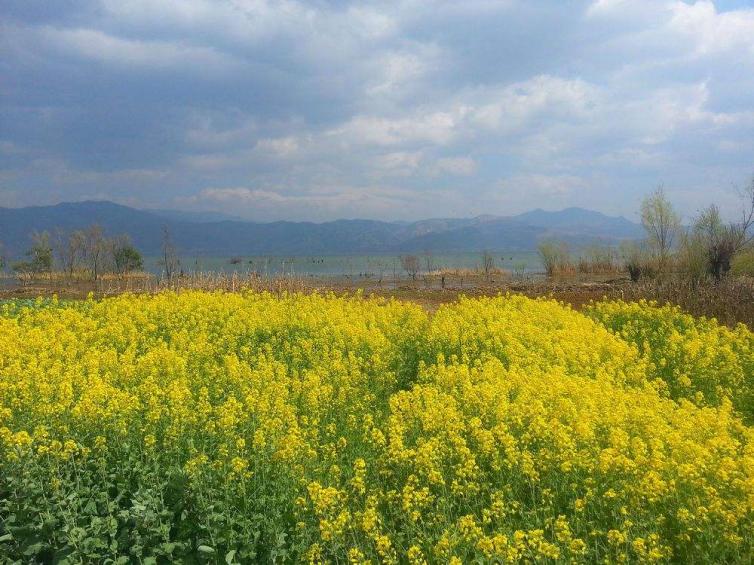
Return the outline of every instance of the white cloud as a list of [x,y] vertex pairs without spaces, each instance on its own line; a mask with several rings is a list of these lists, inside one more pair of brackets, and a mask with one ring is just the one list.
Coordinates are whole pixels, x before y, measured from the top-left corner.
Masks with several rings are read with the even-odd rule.
[[509,177],[499,181],[498,186],[501,190],[500,197],[505,198],[518,198],[525,197],[532,204],[538,201],[543,203],[548,207],[552,206],[551,202],[540,200],[544,198],[556,198],[561,199],[570,195],[575,191],[582,189],[591,183],[578,176],[568,175],[521,174]]
[[750,54],[754,54],[754,10],[718,13],[713,2],[701,0],[692,4],[677,1],[673,6],[673,14],[667,26],[668,32],[678,34],[694,46],[697,54],[703,55],[728,51],[735,49],[742,49]]
[[243,187],[207,188],[191,196],[176,199],[174,204],[183,207],[232,211],[247,210],[247,216],[257,220],[270,221],[281,219],[299,219],[322,220],[330,218],[335,214],[339,217],[367,217],[387,219],[402,219],[420,216],[427,213],[436,199],[456,201],[458,196],[446,191],[414,191],[383,185],[366,185],[362,186],[339,186],[332,188],[319,188],[306,194],[285,193],[282,189],[273,190]]
[[253,143],[259,135],[259,126],[256,119],[245,114],[229,113],[219,116],[211,112],[203,112],[192,110],[188,116],[185,134],[185,139],[192,147],[221,149],[229,146],[248,145]]
[[[8,79],[0,109],[4,190],[41,200],[67,194],[69,199],[132,184],[157,207],[187,197],[196,205],[229,206],[234,213],[297,217],[458,215],[467,206],[504,213],[509,198],[530,205],[547,198],[551,203],[635,207],[641,194],[662,181],[682,197],[681,207],[717,194],[720,186],[743,181],[752,171],[754,124],[754,8],[721,11],[707,0],[599,0],[584,4],[498,2],[493,0],[312,3],[292,0],[164,0],[101,0],[91,9],[71,3],[70,18],[0,18],[0,40]],[[515,187],[525,187],[531,198],[516,195]]]
[[375,57],[370,66],[374,78],[370,79],[365,91],[369,97],[383,97],[412,91],[416,84],[426,79],[433,73],[438,71],[442,65],[442,51],[435,45],[414,44],[408,49],[400,51],[391,51],[380,53]]
[[424,157],[422,151],[415,151],[411,152],[393,152],[380,155],[375,158],[375,168],[378,175],[384,175],[405,176],[415,174],[418,170]]
[[190,202],[207,201],[235,204],[244,203],[257,203],[263,201],[282,202],[300,199],[302,197],[287,197],[277,193],[263,190],[256,190],[243,187],[234,187],[232,188],[210,188],[202,190],[198,195],[186,200]]
[[548,75],[541,75],[521,82],[490,89],[479,94],[481,99],[470,111],[470,120],[474,126],[511,132],[526,126],[532,120],[545,113],[551,118],[567,120],[587,117],[593,106],[599,101],[600,93],[597,86],[580,79],[569,79]]
[[176,42],[136,40],[115,37],[97,30],[85,29],[58,29],[47,27],[40,31],[41,39],[53,48],[92,60],[126,67],[145,68],[159,70],[174,68],[190,69],[194,72],[204,73],[212,75],[232,71],[238,68],[240,63],[226,54],[219,53],[215,49]]
[[326,132],[324,136],[339,140],[345,145],[404,146],[415,144],[443,146],[458,140],[477,137],[479,130],[490,130],[509,135],[530,126],[533,121],[544,116],[549,119],[572,121],[589,117],[592,107],[599,99],[599,89],[581,80],[571,80],[550,76],[538,76],[523,82],[481,89],[464,90],[449,99],[441,100],[430,106],[420,106],[401,116],[357,115],[343,125]]
[[259,140],[256,145],[256,149],[262,152],[281,158],[291,157],[299,151],[300,147],[300,140],[294,136],[287,136],[279,138],[268,138]]
[[445,174],[466,176],[475,174],[477,168],[477,164],[475,160],[469,157],[445,157],[437,160],[435,164],[435,174]]
[[397,27],[395,20],[388,14],[380,10],[376,7],[370,7],[362,5],[349,6],[344,17],[349,21],[353,29],[356,34],[365,36],[371,40],[384,38],[394,33]]
[[315,10],[310,9],[303,3],[286,0],[275,2],[263,0],[245,0],[222,2],[207,0],[163,0],[156,2],[149,0],[102,0],[102,6],[110,23],[130,29],[147,31],[157,35],[172,34],[198,38],[210,36],[212,43],[229,39],[238,44],[257,44],[284,32],[306,28],[317,14]]
[[456,134],[456,129],[461,117],[458,113],[444,112],[434,112],[426,113],[419,110],[415,115],[407,117],[393,118],[374,116],[358,116],[348,121],[344,125],[329,131],[324,135],[340,140],[346,144],[361,144],[385,146],[404,145],[415,143],[426,143],[440,145],[450,142]]

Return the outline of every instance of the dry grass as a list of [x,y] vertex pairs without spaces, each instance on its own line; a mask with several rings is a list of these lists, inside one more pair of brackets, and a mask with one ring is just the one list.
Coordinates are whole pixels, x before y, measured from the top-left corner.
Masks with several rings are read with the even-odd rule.
[[623,273],[624,269],[614,261],[610,260],[592,260],[585,258],[579,258],[576,267],[579,273],[590,274],[607,274],[618,275]]
[[707,282],[694,284],[679,278],[671,278],[632,283],[626,278],[587,277],[541,278],[515,279],[502,272],[488,279],[476,271],[445,272],[446,288],[440,286],[441,275],[434,274],[427,280],[370,281],[341,277],[328,278],[280,277],[265,277],[252,273],[197,273],[175,278],[171,281],[161,280],[150,275],[108,276],[95,282],[90,280],[72,280],[54,276],[40,280],[26,281],[23,285],[9,278],[0,282],[0,298],[31,298],[56,294],[61,298],[82,299],[92,292],[96,298],[125,293],[152,293],[167,289],[218,290],[233,292],[245,289],[278,293],[291,292],[331,291],[341,295],[363,289],[364,294],[373,294],[415,302],[432,312],[441,304],[456,301],[460,295],[487,296],[508,292],[518,293],[531,297],[548,296],[569,304],[577,309],[591,302],[605,299],[623,299],[629,301],[644,299],[677,305],[693,315],[713,317],[730,327],[742,322],[754,329],[754,277],[731,277],[719,283]]
[[253,272],[244,273],[198,272],[169,279],[150,277],[137,279],[127,278],[116,278],[100,281],[100,292],[104,295],[116,295],[124,292],[141,293],[151,293],[169,289],[174,290],[191,290],[214,291],[218,290],[233,292],[244,290],[263,291],[268,291],[276,293],[305,291],[308,287],[303,278],[292,276],[265,277]]
[[221,290],[231,292],[244,290],[267,291],[279,294],[285,292],[302,292],[312,288],[304,279],[291,276],[277,277],[264,277],[254,273],[233,273],[199,272],[176,277],[170,280],[158,278],[150,274],[140,273],[125,275],[106,275],[96,281],[86,278],[46,275],[40,278],[28,279],[21,281],[5,281],[6,285],[0,287],[0,298],[30,298],[55,294],[62,298],[73,299],[81,299],[91,294],[98,298],[127,293],[153,293],[165,290],[199,290],[210,291]]
[[469,277],[500,276],[510,276],[511,273],[508,270],[492,266],[486,274],[481,268],[477,267],[478,268],[455,268],[457,269],[447,268],[437,269],[427,274],[435,278],[444,276],[447,277]]
[[481,284],[471,287],[439,289],[435,288],[423,288],[418,285],[406,285],[393,289],[370,289],[373,293],[415,302],[432,311],[442,304],[456,301],[459,295],[474,296],[488,296],[508,292],[518,293],[531,297],[551,297],[579,309],[593,301],[622,299],[627,301],[654,300],[662,304],[668,303],[679,306],[684,310],[696,316],[714,317],[721,323],[732,327],[741,322],[754,329],[754,278],[742,277],[727,279],[719,283],[707,282],[694,285],[679,279],[657,280],[634,283],[625,278],[599,281],[595,276],[595,280],[587,281],[575,278],[515,281],[510,280],[488,285]]
[[714,317],[720,322],[730,326],[740,322],[747,324],[750,328],[754,328],[754,277],[729,277],[717,283],[711,282],[696,283],[679,278],[673,278],[654,280],[610,288],[606,294],[607,298],[619,298],[629,301],[635,301],[643,298],[649,300],[677,305],[686,311],[696,316]]

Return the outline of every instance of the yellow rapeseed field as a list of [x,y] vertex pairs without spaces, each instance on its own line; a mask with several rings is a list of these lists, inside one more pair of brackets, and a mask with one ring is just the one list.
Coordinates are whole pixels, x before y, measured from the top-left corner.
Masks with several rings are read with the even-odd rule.
[[0,563],[202,563],[303,562],[322,563],[643,562],[751,563],[754,551],[754,334],[742,325],[734,330],[651,303],[597,303],[581,314],[554,301],[513,296],[461,300],[429,316],[417,305],[361,297],[243,293],[168,292],[149,296],[122,296],[101,301],[14,303],[0,304]]

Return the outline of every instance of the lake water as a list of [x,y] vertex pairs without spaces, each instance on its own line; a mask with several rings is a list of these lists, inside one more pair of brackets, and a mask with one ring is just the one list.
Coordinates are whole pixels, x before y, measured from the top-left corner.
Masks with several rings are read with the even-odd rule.
[[[181,257],[181,269],[185,272],[256,272],[263,276],[297,275],[302,276],[342,276],[397,277],[405,277],[406,273],[401,266],[400,255],[338,255],[336,256],[267,256],[225,257]],[[482,253],[455,253],[434,255],[416,254],[420,264],[420,271],[426,271],[428,266],[433,270],[444,269],[478,269],[482,262]],[[504,269],[511,272],[528,273],[542,271],[541,263],[536,253],[521,254],[507,254],[499,252],[491,252],[495,267]],[[146,257],[144,269],[158,275],[162,270],[158,257]]]

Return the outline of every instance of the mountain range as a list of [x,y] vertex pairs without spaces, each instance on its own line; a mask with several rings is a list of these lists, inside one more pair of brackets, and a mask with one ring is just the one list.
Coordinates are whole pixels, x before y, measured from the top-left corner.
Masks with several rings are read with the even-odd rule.
[[145,256],[160,254],[163,229],[167,227],[180,253],[194,256],[319,255],[479,251],[484,249],[515,252],[534,251],[543,238],[556,238],[578,247],[598,242],[612,245],[624,240],[642,237],[642,227],[622,217],[613,217],[581,208],[569,208],[554,212],[539,209],[513,216],[482,216],[465,219],[432,219],[413,222],[393,222],[369,220],[339,220],[322,223],[280,221],[267,223],[251,222],[218,213],[187,212],[171,210],[141,210],[105,201],[87,201],[25,208],[0,208],[0,241],[10,257],[19,256],[28,248],[34,231],[68,232],[97,223],[110,235],[127,233]]

